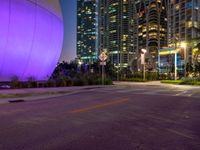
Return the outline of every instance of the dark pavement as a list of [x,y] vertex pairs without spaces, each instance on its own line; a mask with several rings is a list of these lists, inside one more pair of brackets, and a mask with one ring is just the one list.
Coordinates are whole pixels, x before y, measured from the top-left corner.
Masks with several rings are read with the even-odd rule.
[[167,87],[148,85],[118,85],[113,86],[81,90],[68,95],[39,100],[20,102],[22,103],[6,103],[0,105],[0,150],[200,150],[200,92],[198,88],[189,88]]

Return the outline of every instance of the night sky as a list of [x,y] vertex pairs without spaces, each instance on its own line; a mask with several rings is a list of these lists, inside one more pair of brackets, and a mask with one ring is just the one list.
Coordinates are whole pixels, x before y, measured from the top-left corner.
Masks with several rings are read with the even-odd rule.
[[63,13],[64,21],[64,28],[65,26],[64,37],[63,50],[60,58],[60,62],[64,60],[64,61],[68,61],[73,60],[76,56],[76,4],[77,0],[60,0]]

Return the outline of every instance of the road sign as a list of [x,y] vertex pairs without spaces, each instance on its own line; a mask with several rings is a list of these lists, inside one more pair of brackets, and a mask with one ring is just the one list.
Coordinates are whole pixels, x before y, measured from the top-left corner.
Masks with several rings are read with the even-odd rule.
[[106,61],[108,57],[106,54],[107,53],[103,51],[100,55],[99,58],[102,62]]

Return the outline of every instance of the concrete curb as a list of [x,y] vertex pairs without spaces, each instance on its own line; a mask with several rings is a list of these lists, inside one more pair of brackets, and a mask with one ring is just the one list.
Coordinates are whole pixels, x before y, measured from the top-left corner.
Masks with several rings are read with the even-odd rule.
[[175,87],[186,89],[200,89],[200,86],[192,85],[179,85],[164,83],[160,83],[160,81],[144,82],[134,82],[118,81],[114,81],[114,83],[113,81],[114,85],[125,85],[129,86],[134,85],[151,86],[159,86],[168,87],[172,87],[177,88]]
[[[14,95],[17,94],[34,94],[38,93],[38,95],[34,95],[10,98],[0,98],[0,104],[10,103],[10,101],[17,101],[22,100],[26,102],[27,101],[39,100],[44,99],[53,98],[61,96],[64,96],[77,93],[83,91],[90,89],[99,88],[105,87],[100,85],[101,86],[87,86],[73,87],[49,88],[43,88],[25,89],[16,89],[0,90],[0,94]],[[46,92],[55,92],[55,94],[45,94],[43,93],[48,93]],[[58,92],[64,92],[62,91],[67,92],[61,94]],[[45,95],[39,95],[40,93]],[[56,93],[57,92],[59,93]]]

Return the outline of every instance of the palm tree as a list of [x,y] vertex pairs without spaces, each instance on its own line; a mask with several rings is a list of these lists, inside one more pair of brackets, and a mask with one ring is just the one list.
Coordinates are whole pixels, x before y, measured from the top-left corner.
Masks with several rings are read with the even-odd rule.
[[200,43],[198,43],[193,49],[192,56],[193,54],[193,58],[196,64],[198,62],[198,58],[200,54]]
[[200,72],[200,59],[199,61],[200,53],[200,43],[198,43],[193,49],[192,54],[193,58],[194,62],[193,60],[194,70],[195,74],[198,74],[199,76]]

